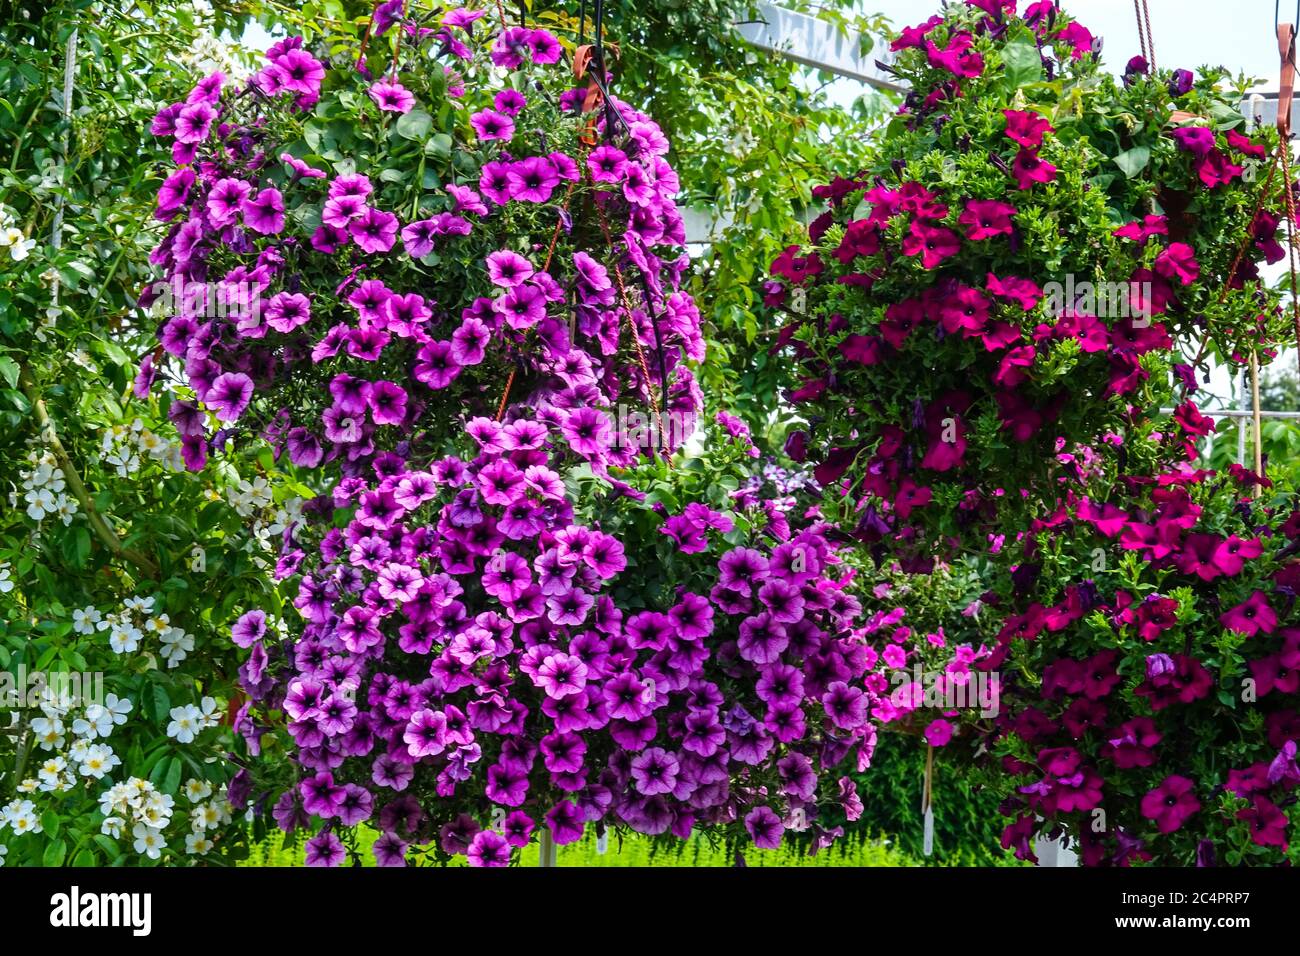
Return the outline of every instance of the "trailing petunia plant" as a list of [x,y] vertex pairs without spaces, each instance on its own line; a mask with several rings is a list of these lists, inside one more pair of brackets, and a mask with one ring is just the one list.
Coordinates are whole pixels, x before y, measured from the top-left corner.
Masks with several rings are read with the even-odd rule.
[[830,210],[811,226],[809,247],[790,247],[773,265],[767,300],[786,314],[781,339],[800,375],[788,398],[808,422],[787,449],[813,466],[836,524],[867,547],[850,559],[881,576],[866,602],[873,718],[887,729],[910,731],[970,764],[1010,817],[1003,844],[1025,860],[1042,831],[1068,832],[1086,864],[1276,862],[1287,858],[1294,771],[1294,505],[1262,476],[1235,465],[1220,474],[1193,466],[1214,425],[1194,403],[1205,361],[1266,363],[1292,334],[1257,266],[1284,257],[1277,235],[1284,183],[1262,167],[1277,145],[1272,130],[1249,135],[1222,74],[1153,73],[1137,58],[1117,80],[1100,72],[1094,37],[1052,4],[972,0],[899,35],[897,68],[913,91],[857,175],[821,188]]
[[[308,524],[295,540],[313,555],[294,603],[310,622],[296,643],[273,638],[264,612],[254,608],[236,622],[231,637],[251,653],[242,673],[255,705],[240,714],[239,725],[265,752],[291,738],[300,770],[267,764],[274,819],[286,831],[308,828],[307,863],[332,866],[359,852],[359,823],[381,833],[370,851],[382,866],[465,853],[472,865],[504,865],[543,828],[561,845],[612,827],[681,840],[698,828],[739,844],[775,849],[786,835],[814,850],[831,844],[862,811],[849,770],[865,768],[875,741],[862,675],[870,662],[863,642],[851,634],[859,610],[847,572],[814,516],[785,518],[778,499],[732,486],[747,472],[751,445],[737,423],[689,473],[652,465],[629,479],[654,488],[647,496],[566,466],[561,446],[544,422],[516,418],[499,428],[501,450],[440,459],[426,472],[399,465],[364,491],[352,520],[343,527]],[[700,491],[714,487],[721,500],[669,510],[664,499]],[[528,430],[537,446],[518,448],[514,436]]]
[[857,614],[848,581],[815,516],[789,521],[742,464],[756,454],[739,419],[719,418],[721,508],[698,501],[696,467],[669,468],[669,457],[694,430],[701,400],[686,362],[703,357],[696,310],[680,286],[686,263],[667,142],[653,122],[594,81],[575,87],[589,52],[574,50],[576,71],[561,63],[565,47],[547,31],[498,24],[469,9],[407,16],[395,3],[378,7],[365,39],[368,55],[327,64],[294,39],[278,44],[248,85],[211,77],[154,122],[174,150],[156,214],[175,223],[154,258],[181,297],[159,331],[166,360],[141,375],[181,371],[194,399],[172,405],[191,468],[203,468],[209,452],[267,441],[321,491],[284,532],[276,575],[293,598],[292,624],[265,606],[249,606],[232,624],[247,700],[234,719],[261,765],[254,797],[286,832],[309,827],[308,862],[337,865],[359,846],[359,824],[381,831],[372,853],[383,864],[463,853],[476,865],[502,865],[542,827],[563,844],[594,825],[685,837],[697,826],[772,848],[789,826],[823,847],[861,810],[845,768],[871,753],[862,646],[844,636]]
[[[158,338],[194,393],[172,411],[186,439],[186,461],[196,469],[229,439],[266,438],[296,466],[360,475],[379,452],[408,446],[425,456],[461,436],[472,419],[499,420],[511,405],[555,395],[585,406],[626,396],[663,451],[692,426],[699,393],[683,360],[703,356],[697,310],[683,291],[682,222],[671,199],[679,184],[663,157],[669,146],[650,119],[613,98],[594,109],[595,82],[575,86],[558,40],[545,30],[493,28],[480,9],[403,16],[383,4],[370,25],[364,54],[342,53],[331,70],[292,38],[269,49],[266,66],[243,84],[216,73],[156,118],[153,131],[171,142],[175,168],[160,190],[156,215],[173,226],[153,257],[165,274],[151,295],[168,297],[172,308]],[[589,440],[577,442],[599,468],[636,457],[610,451],[605,413],[573,408],[574,426]]]
[[1015,3],[970,2],[901,32],[895,69],[912,91],[853,177],[836,179],[817,191],[830,208],[810,226],[810,244],[790,247],[773,264],[766,300],[783,314],[779,345],[789,350],[799,376],[787,396],[808,424],[786,446],[796,459],[809,461],[864,544],[886,541],[912,570],[932,564],[936,543],[943,554],[986,550],[993,535],[1049,510],[1086,455],[1115,455],[1127,429],[1182,399],[1211,355],[1229,364],[1269,359],[1288,332],[1274,295],[1258,281],[1257,261],[1277,261],[1281,177],[1253,175],[1276,147],[1276,132],[1247,133],[1220,72],[1152,74],[1143,62],[1132,62],[1122,81],[1102,72],[1092,34],[1049,2],[1032,3],[1018,16]]
[[993,784],[1005,798],[1003,812],[1012,818],[1003,841],[1025,859],[1033,855],[1029,839],[1041,828],[1064,827],[1077,842],[1085,866],[1151,861],[1166,865],[1271,865],[1290,860],[1300,731],[1300,631],[1294,624],[1300,566],[1300,514],[1292,496],[1253,497],[1254,477],[1241,470],[1221,475],[1186,465],[1151,478],[1133,477],[1109,503],[1082,497],[1062,507],[1028,536],[996,613],[1000,624],[992,655],[979,666],[1001,674],[1001,710],[980,728],[1000,771]]

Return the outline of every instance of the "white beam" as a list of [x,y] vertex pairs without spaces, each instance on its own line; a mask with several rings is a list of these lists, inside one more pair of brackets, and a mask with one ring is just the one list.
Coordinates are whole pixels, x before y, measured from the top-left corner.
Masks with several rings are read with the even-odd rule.
[[[757,48],[777,53],[804,65],[862,81],[878,89],[905,92],[906,88],[876,66],[873,57],[861,55],[861,36],[855,33],[843,34],[833,24],[805,14],[795,12],[769,2],[757,2],[755,19],[738,22],[735,27],[745,39]],[[890,56],[886,51],[878,57],[884,61]]]

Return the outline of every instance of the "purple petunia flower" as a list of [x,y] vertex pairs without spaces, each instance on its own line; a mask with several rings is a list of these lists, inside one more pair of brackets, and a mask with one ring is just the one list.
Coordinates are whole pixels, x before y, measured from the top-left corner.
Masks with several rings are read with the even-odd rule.
[[380,110],[402,114],[408,113],[414,106],[415,102],[414,95],[398,82],[380,81],[372,85],[368,91],[369,96],[377,105]]
[[269,186],[253,196],[246,199],[240,204],[244,223],[248,228],[260,233],[271,235],[280,233],[284,228],[285,223],[283,198],[279,190]]
[[254,390],[252,381],[247,375],[237,372],[226,372],[218,376],[204,395],[203,400],[214,412],[219,420],[228,423],[236,421],[242,414],[250,402]]
[[502,113],[491,109],[484,109],[472,115],[470,119],[472,125],[478,138],[483,141],[490,141],[494,140],[509,141],[514,137],[515,125],[512,118]]
[[609,418],[598,409],[583,406],[568,413],[561,424],[561,430],[566,440],[574,451],[585,458],[598,458],[604,455],[611,443],[613,435],[613,429]]
[[266,613],[258,608],[247,612],[238,619],[232,627],[231,636],[233,643],[242,648],[248,648],[262,639],[266,632]]
[[306,854],[305,862],[307,866],[316,867],[332,867],[341,865],[346,857],[346,852],[340,840],[332,831],[323,831],[307,841],[305,846]]
[[763,849],[779,849],[784,832],[784,827],[778,815],[768,806],[759,806],[751,810],[744,818],[745,827],[756,847]]
[[368,206],[361,215],[349,222],[348,229],[354,241],[367,253],[377,253],[389,251],[395,243],[398,227],[398,221],[395,215]]
[[[238,217],[243,203],[251,194],[252,186],[245,181],[233,178],[222,178],[215,183],[209,191],[206,200],[206,210],[208,218],[214,226],[219,227],[233,224]],[[190,181],[193,182],[193,172],[186,170],[190,175]]]

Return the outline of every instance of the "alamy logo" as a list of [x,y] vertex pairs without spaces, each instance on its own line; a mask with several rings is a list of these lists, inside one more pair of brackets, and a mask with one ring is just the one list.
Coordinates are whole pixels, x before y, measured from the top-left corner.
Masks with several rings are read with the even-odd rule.
[[1067,310],[1104,319],[1135,319],[1134,326],[1141,327],[1149,326],[1153,311],[1153,283],[1132,281],[1095,283],[1085,280],[1076,282],[1074,274],[1066,274],[1064,284],[1052,280],[1043,286],[1044,303],[1050,314],[1059,314]]
[[157,280],[150,288],[152,304],[163,315],[181,315],[198,318],[226,318],[237,321],[242,328],[252,329],[260,326],[261,306],[260,287],[257,283],[242,280],[210,282],[183,281],[178,274],[169,281]]
[[50,926],[58,928],[100,927],[130,927],[134,936],[141,937],[151,935],[151,893],[110,893],[82,892],[75,884],[68,893],[58,893],[51,897]]
[[977,709],[981,717],[992,718],[1000,714],[1000,673],[982,671],[959,674],[925,671],[918,662],[911,671],[896,670],[889,676],[893,688],[890,698],[892,704],[901,709],[913,710],[922,708],[946,710]]

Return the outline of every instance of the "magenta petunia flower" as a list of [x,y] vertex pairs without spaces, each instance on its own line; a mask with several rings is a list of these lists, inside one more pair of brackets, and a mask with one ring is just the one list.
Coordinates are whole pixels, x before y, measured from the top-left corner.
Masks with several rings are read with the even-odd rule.
[[613,438],[613,429],[609,419],[601,410],[589,407],[581,407],[568,412],[561,424],[561,431],[571,448],[578,454],[585,458],[598,458],[604,455]]
[[906,256],[921,256],[922,266],[928,270],[936,269],[944,260],[957,254],[960,250],[960,240],[955,233],[945,227],[935,226],[917,220],[912,223],[908,234],[903,240],[903,251]]
[[1013,206],[993,200],[969,201],[958,221],[962,225],[967,227],[967,238],[973,241],[979,241],[1014,232],[1010,218],[1018,212]]
[[272,61],[272,68],[279,81],[285,89],[304,94],[311,95],[318,93],[325,71],[324,66],[309,54],[300,49],[291,49]]
[[1229,630],[1251,637],[1261,634],[1272,634],[1276,629],[1278,622],[1277,614],[1271,607],[1264,592],[1256,589],[1247,600],[1220,615],[1220,623]]
[[[231,178],[224,178],[217,181],[208,192],[206,203],[206,210],[209,220],[217,228],[234,223],[239,215],[243,202],[251,195],[252,185],[242,180]],[[190,176],[190,181],[193,182],[193,172],[186,170]]]
[[1185,286],[1195,281],[1200,273],[1200,267],[1191,246],[1181,242],[1173,242],[1157,256],[1154,266],[1155,272],[1169,280],[1178,280]]
[[327,173],[315,168],[286,152],[282,152],[279,157],[281,161],[290,167],[299,177],[310,179],[326,178]]
[[363,197],[345,194],[328,198],[324,204],[321,215],[322,224],[338,229],[345,229],[367,212],[368,208]]
[[1029,311],[1035,308],[1042,298],[1042,290],[1031,280],[1013,276],[998,277],[990,273],[986,277],[986,289],[991,295],[1016,303],[1023,311]]
[[932,721],[927,725],[923,735],[928,743],[932,746],[939,747],[945,746],[951,741],[953,734],[953,726],[949,721],[942,718],[938,718]]
[[498,92],[494,98],[494,106],[497,111],[509,117],[515,117],[523,110],[527,102],[525,96],[517,90],[508,88]]
[[415,106],[415,96],[397,81],[380,81],[373,84],[368,90],[368,94],[381,111],[394,112],[401,114],[407,113]]
[[442,753],[447,748],[447,719],[444,713],[428,709],[422,709],[413,714],[407,723],[402,738],[410,755],[415,757],[434,756]]
[[355,242],[367,253],[377,253],[390,251],[395,242],[398,226],[398,221],[395,215],[370,207],[348,224],[349,232]]
[[1161,784],[1144,795],[1140,803],[1140,810],[1144,817],[1155,822],[1160,832],[1168,834],[1177,831],[1192,816],[1201,809],[1201,805],[1194,792],[1195,786],[1193,781],[1180,775],[1169,775]]
[[493,310],[504,318],[507,324],[513,329],[520,330],[533,327],[546,316],[545,301],[542,293],[535,285],[522,284],[510,289],[493,303]]
[[209,102],[199,101],[186,106],[179,110],[174,121],[175,136],[178,142],[188,144],[199,144],[208,137],[213,122],[218,113]]
[[452,335],[450,346],[450,354],[455,363],[460,366],[476,365],[482,362],[486,354],[486,348],[491,339],[492,332],[487,325],[480,320],[471,316],[465,319],[460,327]]
[[491,141],[496,140],[509,142],[513,137],[515,129],[514,121],[508,116],[493,109],[484,109],[472,115],[470,121],[478,138],[483,141]]
[[387,381],[379,381],[372,384],[368,392],[368,402],[372,420],[378,425],[400,425],[406,420],[408,397],[406,391],[395,383]]
[[1173,130],[1170,134],[1180,148],[1189,152],[1198,157],[1203,157],[1207,155],[1215,148],[1216,142],[1214,131],[1205,127],[1183,127]]
[[540,65],[545,65],[558,63],[562,56],[562,48],[558,40],[550,33],[543,29],[534,29],[529,31],[526,43],[530,51],[533,62]]
[[245,199],[241,204],[241,210],[246,227],[263,234],[277,234],[283,231],[285,223],[283,197],[279,191],[271,186],[260,191],[257,195]]
[[465,852],[470,866],[499,868],[509,866],[511,851],[505,837],[489,828],[475,834]]
[[245,374],[237,372],[227,372],[218,376],[204,396],[204,401],[214,412],[219,420],[228,423],[236,421],[247,407],[251,400],[254,389],[252,380]]
[[488,211],[479,194],[473,189],[455,184],[450,184],[446,187],[446,191],[453,199],[455,204],[452,212],[463,212],[481,216],[486,215]]
[[1159,215],[1148,215],[1142,220],[1136,220],[1114,230],[1113,233],[1116,237],[1131,240],[1144,245],[1149,238],[1158,235],[1168,235],[1169,233],[1167,217]]
[[637,206],[648,207],[656,198],[654,186],[644,166],[635,162],[628,162],[625,167],[622,182],[622,192],[627,201]]
[[623,151],[608,145],[603,145],[591,151],[587,158],[587,164],[594,181],[616,183],[621,182],[628,163],[627,156]]
[[1056,176],[1056,167],[1040,158],[1037,154],[1026,149],[1022,148],[1017,154],[1012,164],[1012,174],[1016,181],[1020,190],[1030,189],[1036,183],[1045,183],[1052,182]]
[[280,292],[271,298],[265,309],[266,322],[269,327],[281,333],[288,333],[298,327],[307,323],[311,318],[310,301],[306,295],[299,293]]
[[509,175],[511,164],[499,161],[485,163],[480,172],[479,189],[482,194],[497,205],[506,205],[511,198]]
[[927,38],[923,41],[929,63],[935,68],[945,70],[960,78],[971,78],[980,76],[983,72],[984,62],[981,54],[972,50],[973,38],[969,33],[961,32],[951,36],[947,45],[941,49],[931,40]]
[[242,648],[249,648],[262,639],[266,632],[266,613],[258,608],[244,613],[232,626],[231,635],[232,642]]
[[446,388],[460,373],[462,365],[453,354],[452,343],[440,340],[428,343],[422,347],[417,354],[417,362],[412,374],[414,378],[432,389]]
[[1234,179],[1242,175],[1244,167],[1230,162],[1225,154],[1214,148],[1205,156],[1197,160],[1196,169],[1198,177],[1206,187],[1212,189],[1229,183]]
[[548,159],[541,157],[531,157],[511,164],[507,176],[508,188],[512,199],[527,202],[542,203],[548,201],[559,182],[558,170]]
[[499,250],[488,255],[486,261],[489,277],[493,284],[502,288],[511,289],[521,284],[534,275],[535,269],[527,259],[510,250]]
[[1002,111],[1006,119],[1005,135],[1026,150],[1036,151],[1041,147],[1045,134],[1056,131],[1047,120],[1033,111],[1021,111],[1006,109]]

